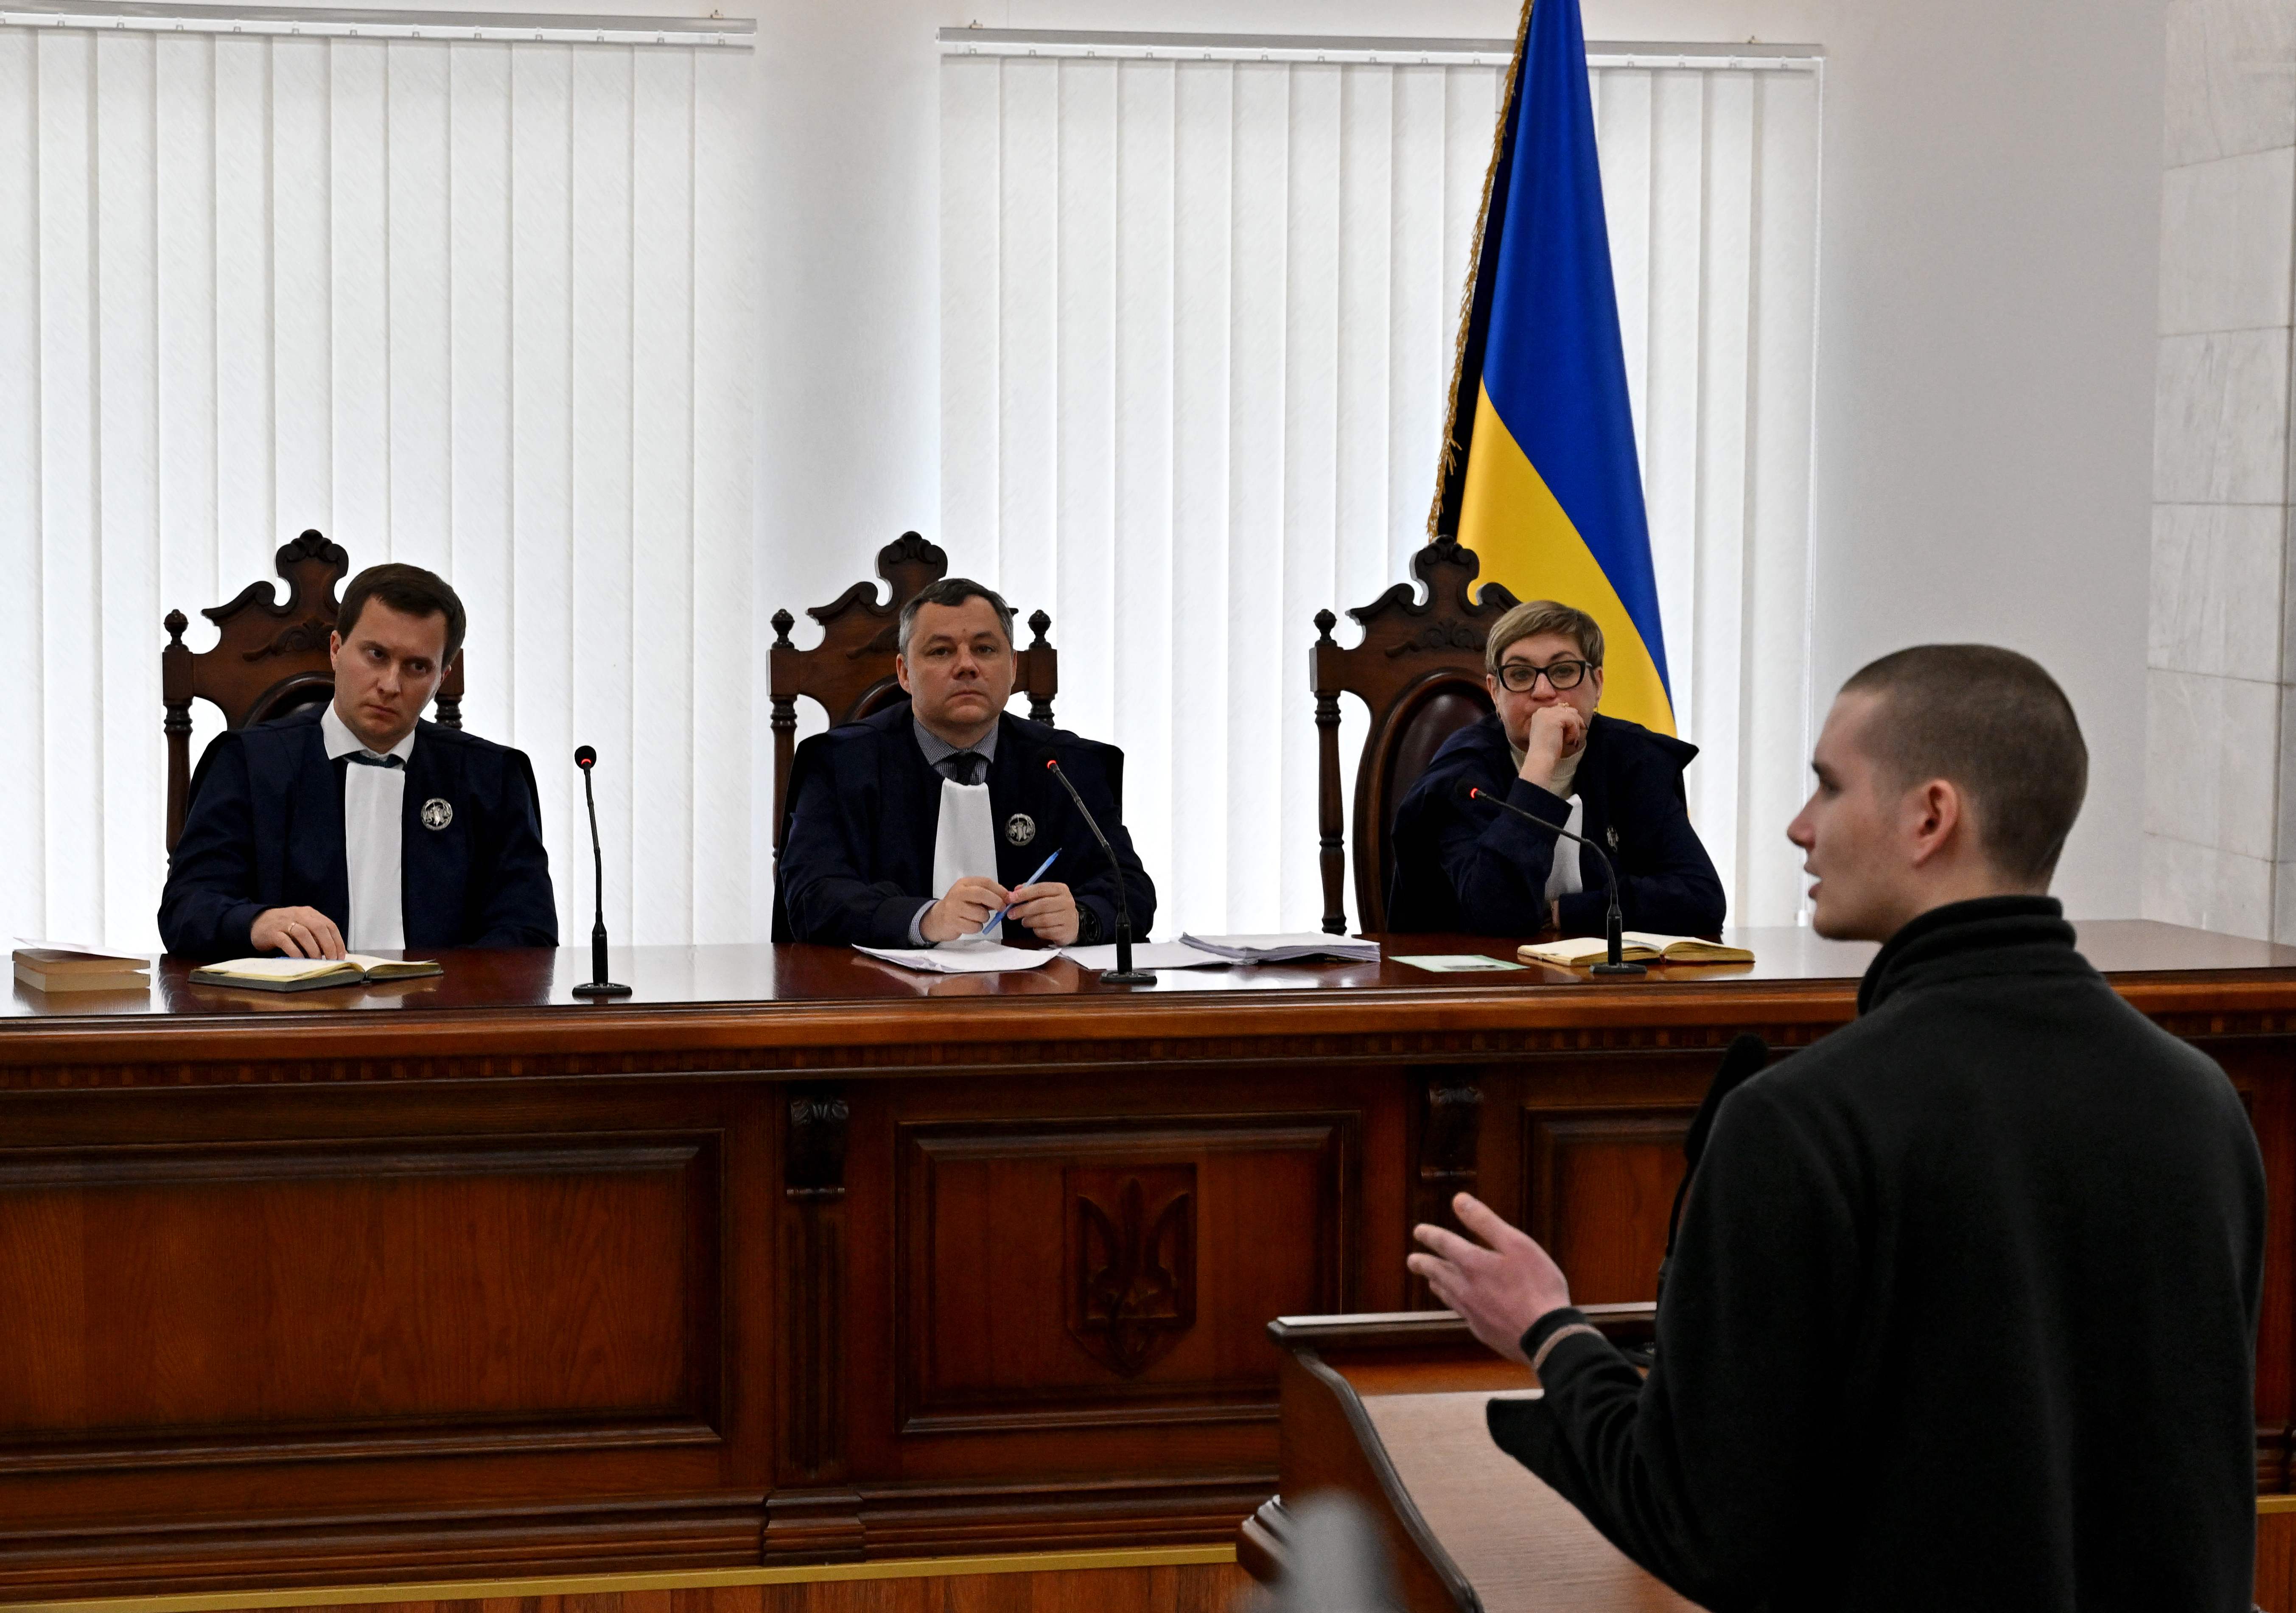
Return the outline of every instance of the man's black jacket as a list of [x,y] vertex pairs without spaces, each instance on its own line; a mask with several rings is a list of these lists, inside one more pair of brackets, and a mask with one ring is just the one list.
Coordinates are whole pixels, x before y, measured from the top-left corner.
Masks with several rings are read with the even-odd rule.
[[[201,757],[179,840],[171,854],[159,917],[161,938],[169,954],[209,962],[248,954],[251,922],[262,911],[281,906],[312,906],[345,927],[349,907],[343,816],[343,761],[329,761],[316,704],[287,716],[218,736]],[[409,952],[462,946],[556,946],[556,913],[530,763],[522,752],[424,720],[406,762],[401,846],[404,938]],[[422,809],[434,799],[447,803],[450,815],[439,828],[426,827]]]
[[[2218,1065],[2127,1006],[2078,953],[2054,900],[2002,897],[1934,909],[1900,929],[1866,973],[1857,1021],[1746,1082],[1724,1101],[1692,1186],[1660,1306],[1656,1364],[1645,1381],[1602,1339],[1578,1333],[1556,1340],[1543,1369],[1545,1399],[1491,1403],[1491,1432],[1628,1553],[1687,1596],[1716,1609],[2248,1610],[2255,1557],[2253,1366],[2266,1223],[2263,1167],[2242,1101]],[[1542,1319],[1525,1340],[1532,1352],[1577,1315],[1567,1309]]]
[[[1386,927],[1398,934],[1455,931],[1507,936],[1536,933],[1546,926],[1545,891],[1558,838],[1495,806],[1466,798],[1471,785],[1499,797],[1561,828],[1569,821],[1570,801],[1521,779],[1500,720],[1495,712],[1450,737],[1399,806],[1394,828],[1395,868]],[[1601,845],[1620,871],[1625,927],[1668,934],[1715,935],[1724,923],[1726,899],[1713,865],[1687,816],[1683,774],[1697,747],[1597,712],[1572,783],[1585,808],[1581,832]],[[1560,899],[1562,934],[1602,934],[1609,899],[1601,863],[1581,849],[1581,891]]]
[[[922,903],[930,900],[943,777],[925,759],[916,740],[911,704],[904,700],[860,721],[819,733],[800,747],[792,766],[776,882],[774,939],[897,947],[910,946],[909,925]],[[1008,714],[1002,715],[988,776],[999,883],[1015,888],[1057,847],[1060,855],[1043,880],[1066,884],[1077,900],[1088,938],[1115,938],[1117,875],[1046,761],[1055,758],[1091,809],[1125,869],[1134,938],[1144,939],[1154,913],[1155,892],[1121,823],[1122,753],[1119,749]]]

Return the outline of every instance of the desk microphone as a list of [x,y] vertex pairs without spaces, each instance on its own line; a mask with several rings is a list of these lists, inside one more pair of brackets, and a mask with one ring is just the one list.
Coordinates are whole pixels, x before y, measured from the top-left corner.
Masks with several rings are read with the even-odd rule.
[[1075,786],[1066,776],[1056,758],[1047,758],[1046,766],[1062,783],[1110,861],[1114,874],[1118,913],[1115,943],[1117,969],[1101,974],[1103,984],[1123,986],[1152,985],[1153,974],[1133,968],[1131,929],[1124,872],[1111,846]]
[[1607,960],[1591,966],[1590,973],[1603,976],[1642,976],[1647,972],[1644,964],[1622,961],[1622,932],[1623,918],[1617,874],[1609,858],[1594,840],[1546,821],[1505,799],[1492,795],[1480,788],[1470,786],[1465,792],[1469,798],[1484,801],[1512,813],[1539,828],[1573,840],[1596,854],[1607,875],[1609,888],[1609,904],[1606,921]]
[[573,757],[584,781],[594,856],[594,886],[596,904],[592,942],[593,962],[592,979],[573,987],[575,996],[594,999],[631,995],[632,987],[608,980],[608,939],[603,914],[603,860],[599,844],[592,774],[597,758],[594,749],[587,744],[578,747]]

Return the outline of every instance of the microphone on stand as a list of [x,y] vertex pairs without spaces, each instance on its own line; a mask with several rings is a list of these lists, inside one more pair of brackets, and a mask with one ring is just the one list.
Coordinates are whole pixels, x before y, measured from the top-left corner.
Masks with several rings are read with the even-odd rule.
[[1046,767],[1059,780],[1108,857],[1114,873],[1118,913],[1115,942],[1117,969],[1101,974],[1102,983],[1126,987],[1153,984],[1152,973],[1133,968],[1131,928],[1124,872],[1111,847],[1074,785],[1066,776],[1056,758],[1046,758]]
[[1609,976],[1644,976],[1647,971],[1644,964],[1623,962],[1623,919],[1619,884],[1614,866],[1595,841],[1546,821],[1506,800],[1476,787],[1470,786],[1466,791],[1468,798],[1484,801],[1516,815],[1543,830],[1573,840],[1595,853],[1606,873],[1609,886],[1609,904],[1606,920],[1607,961],[1590,966],[1591,974]]
[[584,780],[594,856],[594,885],[596,904],[592,942],[593,962],[592,979],[571,988],[576,996],[594,999],[631,995],[632,987],[608,980],[608,939],[603,914],[603,860],[599,844],[592,774],[597,758],[594,749],[587,744],[577,748],[573,758]]

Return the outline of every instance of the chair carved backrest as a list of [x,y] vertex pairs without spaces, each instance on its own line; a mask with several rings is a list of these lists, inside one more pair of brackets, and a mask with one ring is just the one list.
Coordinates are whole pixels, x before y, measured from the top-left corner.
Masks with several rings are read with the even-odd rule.
[[[875,568],[887,590],[881,601],[876,582],[859,581],[830,603],[807,610],[824,631],[820,643],[810,649],[799,650],[789,636],[795,619],[787,610],[777,610],[770,619],[776,635],[769,652],[771,726],[774,742],[774,815],[775,851],[781,845],[788,778],[794,757],[797,699],[808,697],[824,708],[832,726],[860,720],[903,698],[896,670],[898,621],[902,608],[922,590],[948,575],[946,553],[914,532],[907,532],[879,552]],[[1030,719],[1051,724],[1057,689],[1057,653],[1046,638],[1052,618],[1040,609],[1028,618],[1033,639],[1016,656],[1014,692],[1028,695]]]
[[[276,551],[275,571],[287,583],[287,597],[280,602],[269,580],[251,584],[229,602],[201,611],[218,630],[217,643],[196,654],[182,642],[188,620],[180,610],[170,610],[163,621],[170,640],[161,651],[165,736],[168,752],[167,846],[171,850],[181,835],[192,775],[189,754],[192,700],[204,698],[220,709],[227,730],[237,730],[332,698],[333,679],[328,648],[340,610],[337,586],[349,570],[346,551],[313,528]],[[443,678],[436,700],[436,718],[445,725],[460,728],[464,680],[463,656],[459,653]]]
[[1311,679],[1318,731],[1319,854],[1324,897],[1324,929],[1333,934],[1345,932],[1339,695],[1357,695],[1368,709],[1370,725],[1357,773],[1353,819],[1356,894],[1361,929],[1374,933],[1385,929],[1385,899],[1393,872],[1391,833],[1398,806],[1446,740],[1494,708],[1485,684],[1484,647],[1491,625],[1518,601],[1496,582],[1472,594],[1480,564],[1475,553],[1447,537],[1422,545],[1411,561],[1419,585],[1399,583],[1374,602],[1347,612],[1364,630],[1360,644],[1343,648],[1331,635],[1338,618],[1326,610],[1315,618],[1319,635],[1311,651]]

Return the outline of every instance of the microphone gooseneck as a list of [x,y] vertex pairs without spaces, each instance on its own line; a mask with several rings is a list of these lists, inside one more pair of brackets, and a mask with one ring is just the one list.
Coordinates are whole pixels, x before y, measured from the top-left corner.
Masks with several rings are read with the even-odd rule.
[[583,778],[594,857],[594,915],[592,939],[593,967],[591,979],[572,988],[576,995],[588,999],[630,995],[631,987],[611,982],[608,978],[608,938],[603,913],[603,860],[596,816],[592,775],[597,758],[594,748],[586,744],[576,749],[574,761]]
[[1131,926],[1124,872],[1110,843],[1074,784],[1070,781],[1055,758],[1047,758],[1046,767],[1060,781],[1109,860],[1114,876],[1118,913],[1115,942],[1117,969],[1101,974],[1103,984],[1131,986],[1153,984],[1152,973],[1133,968]]
[[1604,871],[1608,885],[1609,899],[1606,918],[1607,956],[1605,962],[1591,966],[1590,973],[1607,976],[1641,976],[1647,972],[1644,965],[1623,961],[1623,916],[1617,873],[1609,857],[1594,840],[1540,817],[1513,803],[1471,785],[1465,792],[1469,799],[1483,801],[1508,811],[1541,829],[1572,840],[1595,852]]

